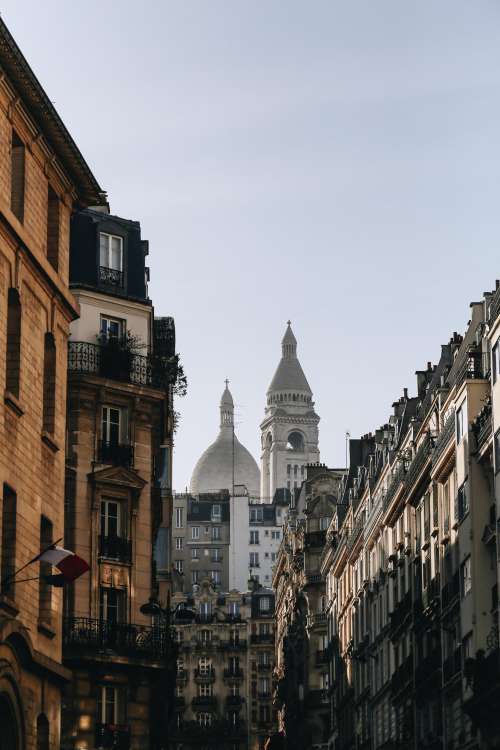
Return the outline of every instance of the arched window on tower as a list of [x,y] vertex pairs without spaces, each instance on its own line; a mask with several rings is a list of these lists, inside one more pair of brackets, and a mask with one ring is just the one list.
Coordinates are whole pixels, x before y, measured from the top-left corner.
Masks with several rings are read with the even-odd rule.
[[302,434],[298,431],[294,431],[289,434],[286,449],[291,451],[300,452],[304,452],[304,439]]

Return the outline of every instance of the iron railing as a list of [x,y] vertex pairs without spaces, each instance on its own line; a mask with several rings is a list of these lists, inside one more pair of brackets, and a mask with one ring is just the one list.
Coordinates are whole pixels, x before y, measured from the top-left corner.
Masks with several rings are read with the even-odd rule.
[[414,457],[409,466],[404,480],[406,487],[411,488],[415,483],[426,464],[432,452],[432,440],[430,434],[427,433],[418,448]]
[[436,440],[433,452],[432,459],[433,466],[437,464],[448,445],[450,441],[454,436],[455,430],[455,411],[453,409],[447,418]]
[[274,643],[274,633],[263,633],[259,634],[251,634],[250,639],[251,643],[256,644],[269,644]]
[[119,350],[105,344],[99,344],[70,341],[68,345],[68,369],[71,373],[95,375],[139,385],[165,389],[168,385],[169,378],[165,368],[158,362],[153,362],[152,357]]
[[195,668],[194,673],[194,678],[197,683],[210,683],[215,681],[215,669],[212,667],[208,668]]
[[130,563],[132,555],[132,545],[131,540],[114,535],[99,535],[99,555],[106,558],[120,561],[126,563]]
[[215,708],[217,704],[217,700],[215,696],[197,696],[192,699],[192,706],[194,709],[207,707],[207,708],[211,709]]
[[490,368],[490,361],[488,352],[470,350],[466,355],[463,361],[456,371],[455,382],[457,389],[467,380],[488,379]]
[[109,464],[126,467],[132,467],[134,462],[134,447],[129,444],[120,444],[102,440],[99,441],[98,460],[100,463]]
[[106,285],[118,287],[122,288],[124,280],[124,275],[123,271],[104,266],[99,266],[99,282]]
[[238,667],[239,668],[226,668],[223,673],[224,679],[243,679],[243,671],[242,669]]
[[500,284],[496,289],[495,293],[491,296],[488,306],[488,321],[491,327],[500,313]]
[[384,509],[387,509],[390,505],[402,483],[403,483],[406,472],[406,465],[403,459],[399,464],[399,465],[393,473],[391,481],[389,482],[384,500]]
[[460,592],[460,586],[459,571],[456,571],[453,575],[450,581],[447,582],[443,587],[441,593],[441,604],[443,609],[447,607],[457,600]]
[[247,639],[230,639],[228,640],[223,640],[218,643],[218,648],[221,650],[226,650],[230,651],[239,650],[245,650],[247,647]]
[[311,547],[322,547],[325,545],[326,537],[326,530],[320,530],[316,531],[306,532],[304,539],[304,544],[306,548]]
[[63,641],[65,648],[69,648],[73,651],[101,652],[106,651],[112,651],[120,655],[150,659],[163,659],[168,655],[170,647],[170,637],[164,628],[117,623],[83,617],[69,617],[64,619],[63,628]]
[[103,724],[101,723],[96,725],[95,730],[95,745],[98,750],[129,750],[130,746],[130,728],[126,725]]
[[364,525],[364,515],[362,514],[356,521],[353,526],[352,530],[347,539],[347,549],[349,553],[352,550],[362,533]]

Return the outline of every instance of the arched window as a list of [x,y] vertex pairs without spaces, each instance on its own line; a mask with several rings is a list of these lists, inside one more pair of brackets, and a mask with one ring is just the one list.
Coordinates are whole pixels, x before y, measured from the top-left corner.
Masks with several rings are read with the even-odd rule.
[[0,709],[1,743],[0,747],[12,750],[18,750],[20,746],[19,741],[19,734],[20,734],[14,710],[10,700],[6,695],[0,695]]
[[289,434],[287,444],[287,450],[299,452],[304,452],[304,439],[301,433],[297,431],[294,431]]
[[44,713],[38,715],[37,720],[37,741],[36,750],[49,750],[49,721]]

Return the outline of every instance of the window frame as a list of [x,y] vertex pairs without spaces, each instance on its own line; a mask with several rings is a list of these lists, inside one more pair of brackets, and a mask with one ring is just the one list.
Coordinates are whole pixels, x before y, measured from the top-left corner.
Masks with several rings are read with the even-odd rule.
[[[107,232],[99,231],[99,266],[105,268],[121,272],[123,272],[124,248],[124,238],[121,236]],[[112,264],[112,253],[113,251],[112,242],[115,239],[119,240],[119,246],[120,267],[116,268]],[[102,238],[106,237],[108,241],[105,251],[107,263],[102,263],[103,255]]]

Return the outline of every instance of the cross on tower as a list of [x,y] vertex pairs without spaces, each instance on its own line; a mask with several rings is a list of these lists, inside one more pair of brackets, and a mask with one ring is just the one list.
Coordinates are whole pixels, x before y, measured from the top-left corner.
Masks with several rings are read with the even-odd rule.
[[226,378],[224,382],[225,382],[226,388],[228,388],[229,382],[230,381]]

